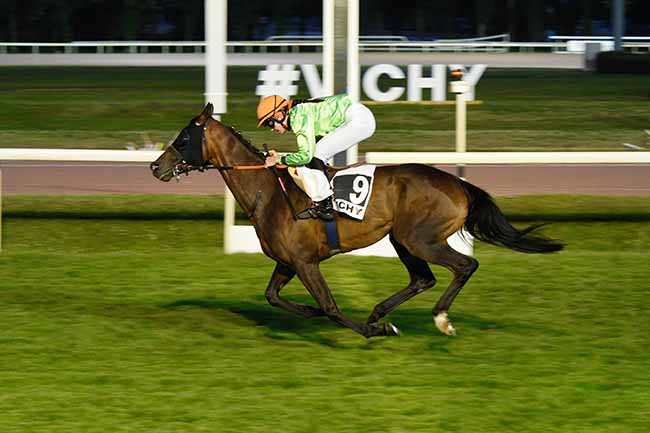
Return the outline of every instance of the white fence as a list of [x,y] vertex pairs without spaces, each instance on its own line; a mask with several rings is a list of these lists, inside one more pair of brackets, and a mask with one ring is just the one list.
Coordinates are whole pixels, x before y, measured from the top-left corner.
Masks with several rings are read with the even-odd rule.
[[163,151],[153,150],[140,150],[136,151],[126,150],[77,149],[56,149],[34,148],[0,148],[0,161],[6,160],[13,161],[47,161],[90,162],[152,162],[160,156]]
[[[413,152],[366,152],[366,162],[376,164],[394,164],[412,162],[430,164],[580,164],[650,164],[650,151],[624,151],[622,152],[466,152],[462,153],[450,152],[435,152],[431,153]],[[0,149],[0,160],[43,161],[124,162],[152,162],[160,156],[161,151],[146,151],[74,149]],[[224,209],[225,216],[232,212],[232,218],[227,218],[224,227],[224,249],[225,253],[248,252],[262,252],[252,226],[234,226],[234,205],[233,209]],[[352,252],[352,254],[365,255],[394,256],[395,252],[386,237],[370,247]],[[2,220],[1,173],[0,175],[0,224]],[[0,226],[0,237],[3,228]]]
[[[553,52],[557,53],[568,52],[578,53],[584,51],[584,42],[589,41],[594,42],[603,41],[608,42],[606,38],[594,39],[584,39],[580,37],[568,37],[558,36],[549,42],[521,42],[482,40],[477,39],[467,40],[410,41],[391,37],[383,38],[369,36],[360,38],[359,47],[360,52],[478,52]],[[99,54],[122,53],[128,54],[147,53],[204,53],[206,45],[204,41],[96,41],[84,42],[55,43],[33,42],[16,43],[0,42],[0,55],[21,54]],[[226,43],[228,52],[253,53],[279,52],[284,53],[321,52],[323,45],[320,38],[288,37],[284,39],[278,39],[259,41],[231,41]],[[624,38],[623,48],[628,51],[650,52],[650,37],[640,37],[636,38]]]
[[[556,52],[579,53],[585,53],[585,48],[587,43],[599,43],[602,51],[610,51],[614,49],[614,38],[611,36],[550,36],[549,39],[559,44]],[[624,50],[632,52],[650,52],[650,37],[637,37],[627,36],[622,38]]]
[[[497,165],[522,164],[650,164],[650,151],[605,151],[601,152],[368,152],[364,154],[366,163],[381,164],[416,163],[443,165],[448,164],[484,164]],[[21,148],[0,148],[0,161],[43,161],[96,162],[131,162],[135,163],[152,162],[163,153],[159,150],[136,150],[67,149]]]
[[378,164],[420,163],[425,164],[494,164],[498,165],[517,164],[643,164],[650,163],[650,152],[618,151],[610,152],[463,152],[369,152],[365,154],[367,163]]

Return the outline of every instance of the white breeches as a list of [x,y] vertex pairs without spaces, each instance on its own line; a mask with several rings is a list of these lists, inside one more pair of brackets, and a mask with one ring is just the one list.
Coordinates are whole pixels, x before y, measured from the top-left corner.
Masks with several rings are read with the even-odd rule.
[[[363,140],[371,136],[375,131],[376,125],[373,113],[365,106],[360,103],[354,103],[347,110],[345,123],[335,130],[323,137],[317,144],[317,148],[314,156],[326,163],[336,154],[344,151]],[[303,166],[301,166],[296,169],[304,182],[307,194],[316,202],[321,201],[334,194],[325,175],[321,170],[313,169]]]
[[322,171],[316,169],[312,169],[304,166],[297,167],[298,174],[302,179],[307,193],[313,201],[317,202],[325,199],[333,194],[333,192],[325,175]]
[[375,118],[371,110],[360,103],[354,103],[347,110],[345,123],[335,130],[320,139],[317,145],[315,156],[326,163],[336,154],[344,151],[363,140],[367,139],[374,134],[376,126]]

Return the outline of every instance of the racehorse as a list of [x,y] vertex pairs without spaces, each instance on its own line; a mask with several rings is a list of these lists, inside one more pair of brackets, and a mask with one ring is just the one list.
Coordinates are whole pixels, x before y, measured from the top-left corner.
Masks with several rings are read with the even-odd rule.
[[[335,217],[340,243],[340,252],[346,252],[371,245],[387,235],[410,275],[410,282],[406,287],[376,305],[365,322],[354,320],[340,310],[319,267],[319,263],[339,252],[330,250],[323,221],[316,219],[295,219],[288,200],[299,210],[311,205],[308,196],[297,187],[286,170],[264,169],[265,153],[257,149],[233,128],[212,118],[213,108],[209,103],[200,115],[189,124],[150,167],[154,176],[164,182],[195,169],[215,168],[220,170],[224,180],[242,209],[247,213],[255,229],[264,253],[275,261],[276,265],[265,292],[268,303],[304,317],[323,316],[366,337],[399,335],[399,329],[389,322],[379,322],[391,311],[414,296],[434,286],[436,279],[427,264],[434,264],[449,268],[454,278],[433,309],[434,321],[441,333],[455,336],[455,330],[448,316],[448,312],[455,298],[478,267],[478,260],[453,250],[447,243],[447,238],[462,228],[481,241],[526,253],[547,253],[562,250],[562,243],[533,233],[540,226],[533,226],[520,230],[511,225],[489,195],[481,189],[459,178],[430,166],[410,164],[377,167],[372,194],[363,222],[339,215]],[[296,274],[317,303],[317,307],[295,303],[280,296],[280,291]]]

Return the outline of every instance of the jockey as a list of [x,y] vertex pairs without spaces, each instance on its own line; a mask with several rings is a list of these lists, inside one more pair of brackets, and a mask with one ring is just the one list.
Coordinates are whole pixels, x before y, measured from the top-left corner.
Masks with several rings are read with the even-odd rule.
[[315,205],[307,210],[309,215],[326,220],[333,220],[332,193],[327,176],[327,162],[335,155],[372,136],[376,126],[374,115],[368,108],[360,103],[354,103],[348,94],[340,94],[332,96],[308,100],[293,99],[287,100],[277,95],[268,96],[262,99],[257,107],[258,127],[265,126],[280,134],[292,131],[297,137],[298,151],[280,157],[274,149],[270,151],[264,165],[269,167],[279,163],[298,167],[298,172],[305,182],[308,194]]

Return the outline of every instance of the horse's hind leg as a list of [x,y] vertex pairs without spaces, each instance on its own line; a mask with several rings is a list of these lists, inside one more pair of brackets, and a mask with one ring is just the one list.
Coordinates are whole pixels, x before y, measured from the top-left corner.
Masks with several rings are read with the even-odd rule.
[[381,327],[358,322],[348,317],[341,312],[333,297],[331,292],[319,268],[318,264],[308,264],[306,263],[295,267],[298,275],[304,285],[319,305],[321,309],[327,316],[331,320],[342,326],[347,327],[366,337],[394,335],[398,334],[397,329],[389,323]]
[[445,267],[453,272],[454,278],[439,300],[433,310],[434,321],[439,330],[447,335],[455,335],[455,331],[447,315],[449,308],[460,291],[478,267],[478,261],[471,257],[462,254],[454,250],[446,242],[434,245],[424,245],[420,243],[412,246],[411,251],[431,263],[440,265]]
[[434,286],[437,282],[426,261],[412,255],[408,251],[404,246],[397,242],[391,233],[389,238],[399,257],[408,270],[410,277],[410,282],[407,287],[399,291],[375,306],[367,321],[368,324],[375,324],[398,306],[420,293]]
[[267,287],[265,295],[267,300],[271,305],[282,308],[293,313],[300,315],[307,318],[324,315],[324,312],[320,309],[312,307],[307,305],[297,304],[287,300],[279,296],[280,290],[295,276],[296,272],[291,268],[278,262]]

